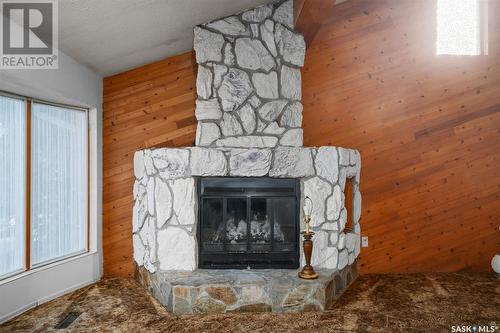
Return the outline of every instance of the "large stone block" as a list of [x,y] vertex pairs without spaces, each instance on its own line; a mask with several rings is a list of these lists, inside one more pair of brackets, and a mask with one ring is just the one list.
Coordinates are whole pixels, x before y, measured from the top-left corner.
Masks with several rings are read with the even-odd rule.
[[197,92],[198,96],[204,99],[209,99],[212,93],[212,88],[213,76],[212,71],[208,68],[200,65],[199,67],[198,65],[197,82],[196,80]]
[[333,195],[328,198],[327,203],[327,219],[331,221],[337,220],[339,218],[341,209],[342,209],[342,192],[339,185],[335,185],[333,189]]
[[301,147],[303,146],[303,129],[301,128],[296,128],[288,130],[284,133],[280,141],[280,144],[284,146],[288,146]]
[[187,176],[189,173],[189,154],[188,150],[184,149],[160,148],[152,151],[151,155],[154,165],[160,170],[160,174],[161,178],[166,179],[173,179]]
[[332,188],[330,184],[318,177],[314,177],[309,179],[304,182],[304,195],[310,198],[312,202],[311,222],[310,223],[311,226],[318,226],[324,222],[325,222],[326,200],[332,192]]
[[222,59],[222,49],[225,41],[222,35],[209,31],[200,27],[194,27],[194,48],[196,55],[196,60],[198,64],[204,63],[209,61],[220,62]]
[[184,179],[180,179],[169,181],[169,185],[172,191],[174,197],[173,208],[174,212],[177,217],[178,223],[182,225],[194,225],[196,222],[196,218],[195,189],[195,185],[194,178],[186,178]]
[[243,130],[241,125],[235,116],[229,113],[225,113],[223,116],[223,120],[220,124],[221,131],[224,136],[232,136],[241,135],[243,134]]
[[303,107],[301,103],[299,102],[295,102],[286,106],[285,110],[284,110],[280,120],[280,125],[286,127],[301,127],[302,123],[302,117]]
[[242,124],[243,128],[247,134],[251,134],[255,131],[256,123],[256,117],[255,112],[252,107],[249,103],[247,103],[240,108],[236,112],[240,119]]
[[222,116],[222,112],[218,100],[215,98],[208,100],[196,100],[196,108],[195,113],[197,120],[219,120]]
[[196,145],[201,146],[209,146],[216,140],[221,137],[220,129],[216,124],[212,123],[198,122],[196,133]]
[[195,237],[191,235],[185,230],[179,227],[171,226],[163,230],[158,231],[157,237],[158,239],[158,255],[159,265],[161,270],[180,270],[193,271],[196,267],[196,254]]
[[195,147],[191,149],[191,160],[190,158],[192,174],[194,176],[223,176],[227,174],[227,161],[223,152],[213,148],[205,148]]
[[233,176],[258,177],[267,175],[270,167],[272,154],[269,149],[249,149],[235,150],[230,151],[230,175]]
[[170,218],[172,214],[172,202],[173,204],[172,194],[168,186],[165,182],[160,179],[158,179],[156,183],[155,192],[154,191],[155,197],[156,213],[157,225],[160,229]]
[[136,179],[140,179],[144,176],[145,172],[144,161],[144,153],[141,149],[140,151],[136,151],[134,155],[134,174],[136,178]]
[[252,70],[261,70],[268,71],[274,67],[275,63],[274,58],[264,46],[260,40],[256,39],[246,38],[245,37],[236,39],[235,46],[236,61],[240,67]]
[[275,25],[275,38],[276,42],[279,52],[282,56],[285,62],[301,67],[304,65],[305,51],[305,42],[303,36],[288,29],[280,24]]
[[275,100],[266,103],[259,108],[258,112],[259,114],[262,119],[269,122],[275,121],[280,115],[288,101],[285,100]]
[[244,35],[242,36],[250,35],[245,25],[235,16],[231,16],[226,18],[214,21],[205,25],[208,27],[226,35],[235,36],[239,36]]
[[287,0],[275,10],[275,12],[273,16],[273,19],[278,22],[285,25],[291,29],[295,28],[294,27],[294,19],[293,4],[293,0]]
[[334,269],[337,265],[338,255],[338,251],[336,247],[329,246],[329,236],[327,232],[323,231],[317,231],[313,239],[314,245],[312,254],[311,263],[315,268]]
[[288,99],[295,100],[301,100],[301,74],[300,69],[293,68],[283,65],[281,69],[281,92],[283,97]]
[[252,76],[252,81],[255,89],[258,96],[262,98],[273,99],[278,98],[278,84],[277,73],[274,71],[272,71],[267,74],[263,73],[254,73]]
[[205,287],[205,292],[212,298],[216,300],[222,301],[224,304],[229,305],[235,304],[237,301],[237,299],[235,294],[233,288],[232,288],[228,286],[211,286],[206,288]]
[[251,84],[250,79],[247,73],[239,69],[235,68],[231,68],[225,76],[219,89],[218,93],[221,100],[222,107],[224,111],[232,111],[238,108],[248,97],[253,91],[253,88]]
[[224,313],[226,309],[226,305],[223,302],[215,300],[204,293],[203,295],[194,301],[193,306],[194,313],[205,314]]
[[339,173],[337,150],[333,147],[320,147],[317,152],[315,160],[315,164],[318,175],[319,176],[327,180],[332,184],[336,183],[338,179],[338,171]]
[[268,174],[272,177],[306,177],[314,175],[315,171],[313,165],[312,155],[310,149],[306,148],[284,147],[278,147],[274,152],[273,166]]

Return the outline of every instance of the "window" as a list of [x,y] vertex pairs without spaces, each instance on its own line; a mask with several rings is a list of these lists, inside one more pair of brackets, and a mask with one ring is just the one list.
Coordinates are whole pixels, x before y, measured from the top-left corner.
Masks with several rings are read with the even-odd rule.
[[24,100],[0,96],[0,277],[25,269],[25,243],[26,221],[25,195],[26,187],[26,113]]
[[35,265],[86,250],[87,202],[87,115],[84,111],[37,103],[33,103],[31,121],[31,264]]
[[487,1],[473,0],[437,0],[437,28],[436,51],[437,55],[475,55],[488,54],[488,45],[487,41],[488,35],[488,14]]
[[88,251],[88,110],[57,105],[0,95],[0,278]]

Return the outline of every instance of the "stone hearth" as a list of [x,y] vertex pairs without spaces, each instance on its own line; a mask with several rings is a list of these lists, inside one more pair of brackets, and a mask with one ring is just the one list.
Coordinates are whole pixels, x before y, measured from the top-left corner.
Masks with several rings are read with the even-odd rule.
[[343,270],[317,270],[320,276],[317,280],[305,280],[297,278],[296,270],[197,270],[192,272],[174,271],[169,271],[162,274],[151,274],[143,268],[136,270],[136,279],[160,301],[170,311],[176,314],[209,313],[242,312],[280,312],[321,311],[327,309],[342,293],[358,275],[357,268],[355,264],[346,266]]
[[[359,191],[361,163],[359,151],[338,147],[303,148],[301,89],[300,67],[304,64],[305,46],[303,37],[293,30],[293,0],[282,0],[195,27],[194,32],[194,46],[198,65],[196,115],[198,121],[196,147],[147,149],[136,152],[134,156],[134,169],[136,180],[134,186],[133,235],[134,258],[141,281],[164,306],[177,313],[241,311],[245,310],[302,311],[309,309],[324,309],[339,289],[334,287],[336,276],[342,276],[342,287],[355,277],[355,263],[360,251],[360,231],[361,195]],[[196,183],[197,177],[262,177],[298,179],[300,183],[301,207],[306,196],[312,199],[311,227],[315,233],[312,263],[320,272],[320,279],[314,282],[299,280],[296,270],[234,271],[202,270],[198,268],[198,241],[196,236],[199,216]],[[346,211],[344,190],[347,181],[353,182],[352,212]],[[217,297],[218,293],[233,295],[230,303]],[[290,299],[301,299],[293,307]],[[250,288],[243,286],[248,279]],[[345,227],[349,218],[350,229]],[[299,261],[304,265],[303,255]]]

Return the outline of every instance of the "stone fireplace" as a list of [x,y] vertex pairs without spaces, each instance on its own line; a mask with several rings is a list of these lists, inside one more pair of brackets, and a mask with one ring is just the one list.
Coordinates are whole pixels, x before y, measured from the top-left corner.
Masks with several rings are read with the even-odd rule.
[[[326,308],[356,276],[356,259],[360,251],[360,228],[361,196],[359,188],[361,162],[358,151],[339,147],[303,148],[301,89],[301,68],[304,64],[305,48],[303,37],[293,30],[293,0],[281,0],[195,27],[194,32],[194,47],[198,64],[196,114],[198,122],[195,147],[181,148],[159,148],[137,151],[134,156],[134,172],[133,245],[138,279],[162,304],[175,313],[196,313],[242,311],[301,311]],[[321,276],[312,282],[297,278],[298,267],[305,264],[301,250],[302,206],[306,195],[312,199],[311,227],[315,233],[312,263]],[[347,181],[352,181],[352,211],[346,211],[344,190]]]

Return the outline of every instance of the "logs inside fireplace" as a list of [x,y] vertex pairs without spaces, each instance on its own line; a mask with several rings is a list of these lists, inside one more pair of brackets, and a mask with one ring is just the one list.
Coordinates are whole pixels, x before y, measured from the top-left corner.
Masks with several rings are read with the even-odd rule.
[[255,178],[215,177],[198,177],[199,215],[198,242],[199,268],[214,269],[247,269],[286,268],[293,269],[299,267],[299,234],[300,182],[295,179],[276,179],[261,177]]

